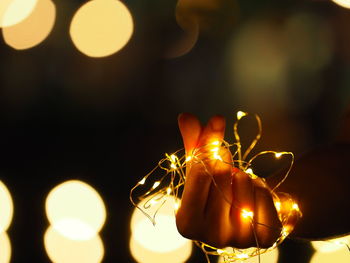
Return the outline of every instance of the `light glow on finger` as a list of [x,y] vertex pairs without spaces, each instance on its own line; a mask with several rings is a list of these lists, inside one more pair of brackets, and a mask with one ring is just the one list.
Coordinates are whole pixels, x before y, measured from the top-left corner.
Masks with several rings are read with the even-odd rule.
[[242,209],[241,216],[245,219],[250,218],[248,219],[252,219],[254,214],[252,211],[244,209]]

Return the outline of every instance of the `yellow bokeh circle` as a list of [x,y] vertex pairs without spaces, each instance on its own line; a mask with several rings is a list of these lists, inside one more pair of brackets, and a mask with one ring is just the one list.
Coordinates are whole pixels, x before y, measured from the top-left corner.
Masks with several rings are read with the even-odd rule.
[[127,44],[131,37],[133,32],[133,19],[127,7],[121,2],[117,0],[94,0],[86,3],[78,9],[73,18],[70,27],[70,35],[73,42],[77,49],[86,55],[92,57],[103,57],[111,55],[122,49]]
[[106,219],[106,209],[103,200],[96,190],[89,185],[81,181],[75,180],[69,180],[55,187],[49,194],[46,200],[46,213],[49,221],[52,226],[56,230],[62,235],[73,240],[87,240],[95,236],[100,231],[104,224]]

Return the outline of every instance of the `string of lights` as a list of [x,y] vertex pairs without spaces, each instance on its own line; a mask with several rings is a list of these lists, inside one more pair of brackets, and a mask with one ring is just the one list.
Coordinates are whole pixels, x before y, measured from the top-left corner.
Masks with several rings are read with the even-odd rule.
[[[201,248],[205,255],[208,263],[210,263],[210,256],[221,256],[227,263],[245,260],[257,256],[274,249],[285,240],[292,231],[297,221],[302,215],[298,205],[288,193],[275,192],[288,176],[294,162],[294,155],[290,152],[262,151],[247,160],[249,155],[261,137],[262,131],[261,121],[258,115],[253,115],[258,124],[258,133],[248,148],[243,153],[238,128],[240,120],[248,115],[247,113],[240,111],[237,114],[237,120],[234,124],[233,131],[236,142],[232,144],[225,141],[215,141],[193,150],[191,155],[186,156],[183,149],[179,150],[172,154],[165,154],[165,156],[152,171],[142,178],[130,191],[130,199],[133,205],[151,220],[152,224],[156,224],[156,220],[157,214],[167,200],[169,196],[173,197],[179,201],[174,204],[174,216],[181,205],[181,198],[183,189],[186,182],[186,167],[190,164],[196,163],[203,165],[204,170],[211,178],[215,186],[219,190],[226,202],[229,202],[234,209],[239,209],[242,220],[249,220],[253,230],[256,246],[244,249],[233,248],[217,248],[203,242],[198,241],[194,241],[197,246]],[[229,164],[245,172],[254,180],[259,179],[264,181],[266,180],[254,174],[253,169],[253,163],[256,158],[263,155],[272,155],[278,159],[284,155],[291,156],[290,167],[277,185],[270,189],[278,216],[282,226],[279,230],[280,234],[274,244],[268,248],[260,248],[255,228],[255,225],[262,224],[254,220],[254,212],[242,207],[228,199],[218,185],[216,184],[212,173],[207,169],[206,162],[216,160],[227,163],[220,154],[222,149],[230,150],[232,157]],[[141,207],[136,204],[140,199],[145,201]],[[148,212],[151,206],[153,213]],[[263,224],[266,227],[272,228],[274,227]]]

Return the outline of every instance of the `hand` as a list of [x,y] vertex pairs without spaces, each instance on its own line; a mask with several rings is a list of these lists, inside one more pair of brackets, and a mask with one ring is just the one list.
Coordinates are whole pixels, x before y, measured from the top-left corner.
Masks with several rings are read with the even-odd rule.
[[[180,115],[178,119],[179,126],[187,156],[197,156],[186,163],[186,181],[181,204],[176,215],[176,221],[178,230],[184,237],[204,242],[209,245],[219,248],[230,246],[237,248],[259,247],[264,248],[270,247],[280,235],[282,226],[277,213],[270,190],[261,178],[253,179],[246,173],[232,166],[232,156],[228,149],[213,144],[223,141],[225,129],[225,121],[223,117],[219,116],[212,117],[206,126],[202,126],[195,116],[186,113]],[[215,151],[215,146],[219,157],[215,159],[211,157]]]

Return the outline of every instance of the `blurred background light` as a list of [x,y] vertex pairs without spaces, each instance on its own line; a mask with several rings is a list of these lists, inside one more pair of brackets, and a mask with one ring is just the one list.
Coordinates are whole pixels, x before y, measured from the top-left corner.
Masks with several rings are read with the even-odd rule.
[[350,0],[332,0],[332,1],[340,6],[344,7],[345,8],[350,8]]
[[39,44],[46,39],[47,36],[49,35],[53,28],[56,16],[56,9],[54,3],[50,0],[39,0],[35,8],[31,14],[25,19],[19,23],[13,26],[3,28],[3,36],[6,44],[16,49],[27,49],[35,46]]
[[51,226],[47,230],[44,237],[44,243],[46,251],[48,255],[52,262],[59,263],[97,263],[101,262],[104,256],[104,248],[103,243],[99,235],[95,235],[95,236],[88,240],[73,240],[66,237],[62,235]]
[[[234,95],[239,100],[239,104],[249,107],[250,111],[264,113],[281,111],[289,107],[296,111],[309,108],[319,99],[322,93],[322,72],[331,62],[334,50],[331,29],[328,21],[319,15],[306,12],[296,12],[282,18],[271,15],[248,20],[233,36],[227,51],[227,56]],[[268,103],[272,107],[265,107]]]
[[0,263],[9,263],[11,258],[11,245],[10,240],[7,233],[6,232],[2,232],[0,235]]
[[20,22],[28,17],[33,11],[36,5],[38,0],[1,0],[0,3],[0,27],[5,27],[12,26]]
[[[154,227],[151,222],[142,212],[135,208],[131,220],[131,225],[130,250],[134,258],[141,263],[159,263],[163,262],[180,263],[185,262],[190,256],[192,252],[192,242],[189,240],[182,237],[178,232],[176,227],[174,211],[175,199],[169,196],[167,200],[156,216],[156,224]],[[143,201],[139,204],[140,208],[144,203]],[[150,210],[157,208],[153,206]]]
[[90,1],[85,4],[75,13],[70,26],[70,36],[77,49],[88,56],[95,57],[103,57],[111,55],[122,49],[127,44],[131,37],[133,32],[133,22],[131,14],[125,5],[121,2],[117,0],[96,0],[94,1]]
[[[258,256],[244,260],[244,263],[258,263],[262,262],[271,263],[277,263],[279,254],[278,249],[274,249],[261,255],[260,256],[260,262]],[[225,263],[224,258],[219,256],[218,263]],[[231,248],[227,248],[224,250],[228,250],[229,251],[233,249]]]
[[46,201],[46,212],[48,219],[51,224],[61,235],[74,240],[87,240],[93,237],[100,231],[106,220],[106,211],[104,203],[101,197],[94,188],[84,182],[75,180],[67,181],[55,187],[49,194]]
[[10,225],[13,217],[13,203],[11,195],[7,188],[1,180],[0,182],[0,233],[2,233],[6,231]]
[[350,235],[344,237],[322,241],[315,241],[311,242],[312,246],[316,251],[311,259],[310,263],[326,263],[333,262],[342,263],[346,263],[350,261],[350,255],[349,251],[350,241]]

